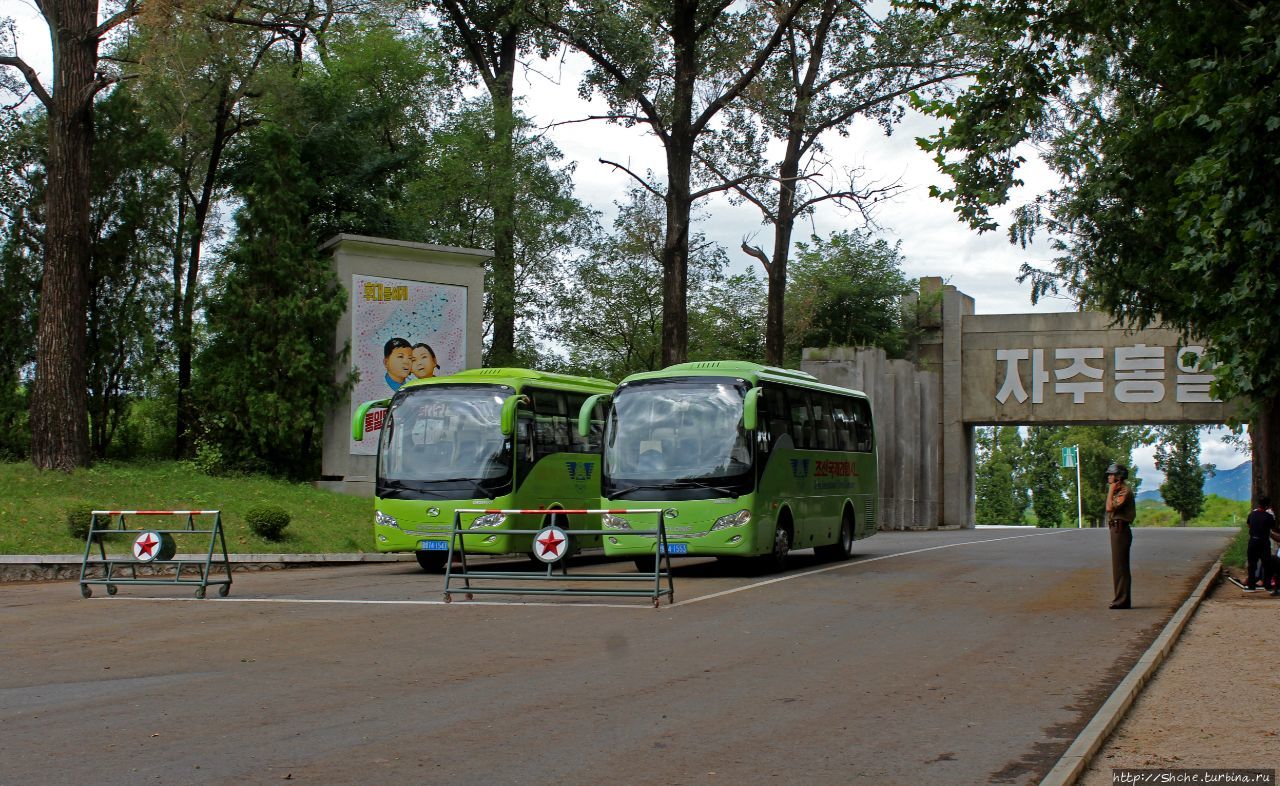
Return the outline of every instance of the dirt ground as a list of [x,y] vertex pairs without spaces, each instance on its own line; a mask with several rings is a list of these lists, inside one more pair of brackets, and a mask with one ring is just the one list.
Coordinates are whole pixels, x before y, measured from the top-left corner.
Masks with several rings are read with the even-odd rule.
[[1276,667],[1276,654],[1280,646],[1280,599],[1265,592],[1246,594],[1223,579],[1203,603],[1166,660],[1079,781],[1083,786],[1105,786],[1112,783],[1112,768],[1275,768],[1280,765],[1280,716],[1275,709],[1280,692],[1280,671]]

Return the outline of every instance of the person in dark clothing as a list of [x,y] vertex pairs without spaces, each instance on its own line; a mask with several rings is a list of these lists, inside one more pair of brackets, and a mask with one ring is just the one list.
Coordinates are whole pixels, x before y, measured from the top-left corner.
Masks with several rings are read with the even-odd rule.
[[1130,552],[1133,537],[1131,528],[1136,512],[1134,494],[1125,482],[1128,472],[1124,466],[1114,463],[1107,468],[1106,474],[1108,489],[1105,510],[1111,541],[1114,596],[1109,609],[1129,609],[1131,605],[1131,585]]
[[[1257,506],[1249,515],[1246,522],[1249,534],[1247,548],[1247,580],[1245,592],[1256,592],[1259,567],[1262,573],[1262,584],[1264,589],[1271,583],[1272,571],[1270,556],[1270,546],[1271,534],[1275,520],[1267,509],[1270,505],[1270,498],[1265,495],[1259,497]],[[1275,596],[1280,596],[1280,588],[1270,592]]]

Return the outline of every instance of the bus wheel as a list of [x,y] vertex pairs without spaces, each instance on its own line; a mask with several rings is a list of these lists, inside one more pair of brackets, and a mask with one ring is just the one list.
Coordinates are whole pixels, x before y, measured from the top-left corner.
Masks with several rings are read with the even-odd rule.
[[448,552],[424,551],[418,551],[414,554],[422,570],[429,573],[438,573],[443,572],[448,556]]
[[759,558],[759,566],[763,571],[773,573],[782,572],[786,566],[787,556],[791,546],[791,535],[787,525],[780,521],[776,527],[772,551],[768,554]]
[[846,510],[843,516],[838,541],[832,544],[816,547],[814,552],[822,559],[835,561],[846,560],[851,556],[853,543],[853,531],[854,527],[851,514]]
[[641,573],[652,574],[655,572],[655,566],[656,556],[645,556],[635,558],[634,562],[637,572]]

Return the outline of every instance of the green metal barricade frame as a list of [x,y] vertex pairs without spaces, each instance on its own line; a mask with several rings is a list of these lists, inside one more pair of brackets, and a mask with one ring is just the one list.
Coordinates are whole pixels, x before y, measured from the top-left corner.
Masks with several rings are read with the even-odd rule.
[[[450,603],[454,594],[463,594],[468,601],[478,594],[626,597],[648,597],[657,609],[665,596],[670,604],[674,599],[674,588],[663,508],[622,510],[603,509],[456,509],[449,541],[444,580],[444,601]],[[656,514],[658,526],[652,530],[628,530],[627,535],[655,536],[658,546],[652,573],[626,574],[602,573],[568,573],[568,553],[558,561],[547,563],[545,572],[474,570],[468,565],[465,541],[467,537],[493,535],[494,529],[464,529],[461,525],[461,514],[543,515],[548,516],[594,514]],[[569,588],[531,587],[527,583],[552,581],[608,583],[650,582],[650,589],[607,589],[595,587]],[[503,535],[537,535],[549,531],[550,526],[539,529],[500,529]],[[525,581],[527,585],[472,587],[472,580],[481,581]],[[559,531],[571,536],[598,536],[605,533],[601,530],[575,530],[556,527]],[[455,555],[459,558],[460,570],[453,569]],[[453,583],[460,579],[464,585],[459,589]],[[554,573],[558,565],[561,573]]]
[[[232,573],[219,510],[96,510],[91,512],[90,528],[87,535],[79,581],[81,594],[85,599],[92,596],[91,584],[105,585],[108,595],[117,595],[117,586],[127,584],[144,585],[195,586],[195,598],[204,599],[210,585],[217,586],[220,598],[229,595]],[[105,542],[108,538],[122,542],[131,535],[135,544],[148,533],[158,536],[150,546],[157,551],[153,557],[145,560],[135,557],[127,558],[108,555]],[[182,528],[160,529],[133,529],[127,526],[126,516],[186,516],[186,526]],[[172,552],[176,551],[175,536],[207,536],[207,547],[201,559],[177,559],[176,553],[166,553],[166,547]],[[173,577],[139,576],[139,567],[173,566]],[[213,523],[206,529],[196,529],[195,516],[214,516]],[[89,569],[98,566],[103,568],[102,578],[89,578]],[[225,578],[212,578],[214,567],[225,573]],[[192,568],[198,577],[183,577],[186,568]],[[215,562],[215,549],[221,547],[221,558]],[[100,527],[100,517],[105,517],[106,527]],[[96,560],[93,553],[95,542],[98,548]],[[112,517],[116,517],[116,526],[110,526]]]

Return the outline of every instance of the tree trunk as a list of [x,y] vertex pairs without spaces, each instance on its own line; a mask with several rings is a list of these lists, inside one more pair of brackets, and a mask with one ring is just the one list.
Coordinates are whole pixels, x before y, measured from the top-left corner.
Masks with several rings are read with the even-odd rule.
[[671,28],[675,62],[671,107],[671,119],[666,148],[668,172],[666,229],[662,254],[663,284],[662,364],[666,366],[686,362],[688,354],[688,318],[687,305],[689,234],[692,208],[691,174],[694,142],[693,125],[694,90],[698,76],[696,3],[678,2],[672,15]]
[[85,367],[87,307],[90,248],[90,200],[93,133],[92,102],[96,73],[98,39],[92,32],[97,23],[97,0],[45,0],[43,10],[53,35],[54,89],[48,115],[48,181],[45,201],[46,215],[45,259],[36,338],[36,368],[30,415],[32,462],[37,468],[70,470],[90,464]]
[[495,147],[492,209],[494,225],[493,283],[491,293],[493,336],[489,354],[489,366],[511,366],[515,360],[516,284],[515,236],[516,187],[515,180],[515,120],[513,102],[513,89],[518,33],[509,29],[502,37],[502,48],[490,92],[494,115],[494,143]]
[[1253,477],[1252,502],[1255,506],[1259,497],[1263,495],[1269,496],[1273,502],[1280,500],[1280,396],[1273,396],[1261,402],[1257,415],[1250,425],[1250,434],[1252,446],[1252,467]]
[[178,357],[178,382],[176,394],[175,433],[175,458],[188,458],[194,455],[194,435],[192,427],[196,419],[191,393],[194,346],[194,314],[205,228],[220,174],[221,157],[232,135],[230,128],[231,108],[235,100],[228,84],[223,84],[214,119],[214,134],[199,196],[192,206],[192,222],[185,273],[185,287],[181,262],[174,261],[174,342]]
[[787,149],[779,169],[779,201],[776,216],[774,246],[768,277],[766,328],[766,362],[781,367],[785,361],[785,343],[784,310],[790,247],[795,224],[795,190],[799,167],[801,139],[799,129],[794,129],[789,135]]

